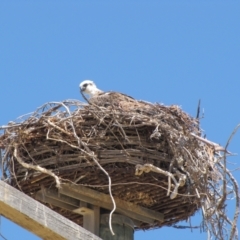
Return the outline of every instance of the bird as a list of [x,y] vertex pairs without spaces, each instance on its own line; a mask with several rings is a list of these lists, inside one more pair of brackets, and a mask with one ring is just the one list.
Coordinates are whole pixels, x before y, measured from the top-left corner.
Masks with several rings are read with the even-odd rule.
[[84,94],[88,95],[88,102],[91,104],[96,105],[100,107],[107,107],[111,106],[114,107],[127,108],[127,104],[129,107],[129,103],[133,103],[137,101],[133,98],[125,94],[118,92],[111,91],[107,92],[105,92],[97,88],[96,84],[91,80],[85,80],[81,82],[79,86],[80,90],[81,93]]
[[104,92],[103,91],[97,88],[96,84],[93,81],[89,80],[84,80],[84,81],[80,83],[79,87],[81,92],[86,94],[91,98],[100,94]]

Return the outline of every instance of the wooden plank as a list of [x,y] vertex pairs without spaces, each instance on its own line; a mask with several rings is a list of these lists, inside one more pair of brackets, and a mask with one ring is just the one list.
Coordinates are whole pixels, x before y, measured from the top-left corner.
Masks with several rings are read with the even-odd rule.
[[93,206],[93,211],[94,217],[92,225],[93,223],[93,229],[94,229],[93,233],[98,236],[99,236],[100,228],[100,207],[98,206]]
[[[98,206],[90,206],[90,208],[89,208],[87,203],[82,201],[77,200],[67,196],[60,194],[55,190],[49,189],[42,189],[35,194],[35,198],[45,203],[48,203],[66,210],[73,211],[73,212],[78,214],[83,215],[83,228],[89,231],[98,236],[99,234],[100,209]],[[80,202],[80,206],[79,208],[79,204]]]
[[89,231],[95,234],[95,235],[99,235],[100,216],[100,207],[98,206],[91,206],[91,208],[88,207],[89,204],[85,202],[81,201],[80,203],[80,207],[74,210],[73,212],[78,213],[83,215],[83,227]]
[[0,180],[0,214],[19,225],[42,238],[46,240],[56,240],[54,239],[63,240],[80,240],[84,239],[89,240],[100,240],[100,238],[91,233],[80,226],[71,221],[57,213],[35,200],[23,193],[10,186],[6,183]]
[[54,206],[59,207],[66,210],[72,211],[77,208],[75,207],[70,204],[60,201],[57,199],[55,199],[43,194],[40,190],[35,196],[35,200],[36,199],[44,203],[48,203],[53,205]]
[[[62,184],[60,189],[59,190],[60,193],[92,204],[104,208],[111,210],[113,206],[110,196],[82,186],[78,185]],[[164,214],[142,207],[141,207],[132,203],[124,201],[120,199],[114,197],[117,206],[117,210],[116,211],[133,219],[134,219],[149,223],[153,223],[155,219],[156,220],[162,222],[164,218]]]
[[43,188],[43,189],[36,193],[38,194],[35,195],[40,195],[40,194],[44,197],[46,196],[53,199],[57,200],[61,202],[69,204],[75,207],[76,209],[79,205],[79,203],[80,201],[64,195],[59,194],[57,190]]
[[[73,198],[80,199],[78,200],[84,201],[96,206],[100,206],[102,208],[109,209],[107,210],[112,210],[113,207],[112,203],[107,203],[103,202],[99,199],[94,199],[90,197],[85,196],[85,195],[74,192],[70,190],[64,189],[65,190],[61,189],[59,191],[63,194],[64,194]],[[122,206],[117,206],[116,212],[129,217],[133,219],[139,220],[139,221],[151,224],[155,223],[154,222],[154,220],[150,218],[148,218],[144,216],[139,215],[136,213],[128,211],[123,208],[120,207]]]
[[[59,194],[56,190],[48,189],[38,191],[35,195],[34,198],[45,203],[48,203],[53,205],[67,210],[72,211],[79,214],[84,215],[80,208],[78,208],[79,204],[80,201],[68,196],[61,194]],[[154,223],[154,221],[140,216],[140,219],[139,217],[137,218],[142,220],[132,219],[134,222],[135,226],[140,226],[142,221],[143,222]],[[97,229],[93,233],[98,236],[99,229],[99,225],[96,224],[98,223],[94,223]],[[94,221],[99,221],[100,217],[95,217]],[[92,209],[95,210],[95,208],[99,208],[96,206],[92,206]],[[121,211],[119,213],[126,215],[125,212]],[[96,213],[94,214],[97,216]],[[82,200],[81,203],[83,202]]]

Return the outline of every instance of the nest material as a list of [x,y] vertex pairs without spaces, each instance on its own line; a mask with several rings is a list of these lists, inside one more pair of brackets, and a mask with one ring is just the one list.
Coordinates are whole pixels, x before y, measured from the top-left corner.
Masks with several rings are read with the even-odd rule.
[[[68,100],[60,103],[47,103],[20,123],[10,123],[5,128],[4,132],[0,138],[0,147],[4,150],[3,159],[4,175],[11,185],[32,196],[43,187],[51,189],[56,182],[58,187],[63,182],[71,182],[89,187],[109,195],[109,182],[102,168],[108,173],[112,183],[110,187],[113,196],[153,210],[164,214],[164,221],[151,224],[142,222],[137,228],[142,229],[158,228],[164,226],[171,226],[182,220],[186,220],[195,213],[198,209],[202,208],[204,212],[204,219],[211,221],[219,206],[215,205],[221,196],[213,194],[223,177],[220,168],[217,164],[220,157],[216,157],[221,148],[217,145],[202,138],[197,119],[192,118],[177,106],[166,106],[142,102],[138,102],[128,109],[116,106],[101,107]],[[72,220],[81,223],[79,215],[57,208],[53,209]]]

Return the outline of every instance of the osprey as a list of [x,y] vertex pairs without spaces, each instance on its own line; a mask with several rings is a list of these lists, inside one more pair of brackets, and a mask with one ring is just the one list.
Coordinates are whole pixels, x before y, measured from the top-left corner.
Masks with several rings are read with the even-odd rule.
[[96,87],[96,86],[94,82],[90,80],[84,80],[84,81],[80,83],[79,87],[81,92],[86,94],[89,95],[89,98],[95,97],[100,94],[104,92],[100,90]]
[[131,97],[121,93],[115,92],[109,91],[111,92],[103,92],[102,90],[98,89],[94,82],[90,80],[85,80],[79,84],[81,93],[86,94],[89,96],[88,100],[90,104],[106,107],[112,106],[119,107],[126,110],[126,109],[130,107],[131,103],[136,103],[138,102]]

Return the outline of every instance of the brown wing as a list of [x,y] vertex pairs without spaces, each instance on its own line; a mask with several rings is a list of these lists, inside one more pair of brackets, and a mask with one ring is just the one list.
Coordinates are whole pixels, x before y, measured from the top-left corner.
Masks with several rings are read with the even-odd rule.
[[149,103],[142,101],[138,101],[128,95],[116,92],[108,92],[106,93],[100,93],[90,99],[89,98],[89,102],[100,107],[120,109],[126,111],[136,112],[138,113],[145,112],[149,112]]
[[127,104],[129,104],[135,102],[136,102],[136,100],[129,96],[121,93],[115,92],[108,92],[104,93],[101,93],[89,99],[89,102],[100,107],[118,107],[122,108],[122,105],[126,106],[123,108],[126,108]]

